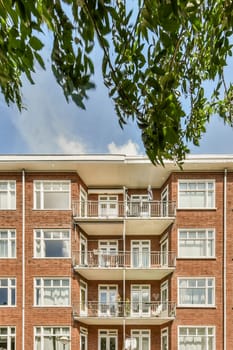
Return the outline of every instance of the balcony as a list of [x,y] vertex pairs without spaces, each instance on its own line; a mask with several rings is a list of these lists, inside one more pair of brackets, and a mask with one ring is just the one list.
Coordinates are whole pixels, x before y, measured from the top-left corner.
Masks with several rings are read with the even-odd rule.
[[73,215],[74,219],[84,231],[91,235],[109,235],[109,232],[114,235],[121,235],[123,231],[123,224],[125,221],[125,231],[127,235],[140,235],[143,233],[154,235],[159,235],[175,220],[176,211],[175,202],[153,201],[91,201],[73,201]]
[[91,325],[122,325],[124,321],[126,325],[161,325],[175,319],[176,313],[176,304],[173,302],[145,302],[141,303],[137,302],[123,301],[114,302],[107,304],[93,301],[89,301],[85,304],[77,304],[73,306],[73,316],[74,320]]
[[72,255],[73,266],[74,270],[88,280],[124,280],[133,280],[137,279],[144,280],[160,280],[162,279],[174,271],[176,262],[175,253],[173,252],[145,252],[143,253],[126,251],[124,252],[121,251],[114,254],[106,254],[99,250],[93,250],[86,253],[78,251],[74,251]]

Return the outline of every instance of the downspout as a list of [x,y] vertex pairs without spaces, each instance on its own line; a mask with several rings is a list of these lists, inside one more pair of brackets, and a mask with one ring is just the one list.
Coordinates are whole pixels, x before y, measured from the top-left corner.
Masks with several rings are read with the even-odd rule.
[[26,170],[22,169],[22,350],[26,349],[25,348],[25,171]]
[[226,314],[227,309],[227,305],[226,294],[227,290],[226,285],[227,278],[226,280],[226,262],[227,256],[226,258],[227,246],[227,169],[224,169],[224,188],[223,209],[223,217],[224,215],[223,222],[223,304],[223,338],[224,350],[227,350],[227,346],[226,342],[227,336],[227,321],[226,317],[227,313]]

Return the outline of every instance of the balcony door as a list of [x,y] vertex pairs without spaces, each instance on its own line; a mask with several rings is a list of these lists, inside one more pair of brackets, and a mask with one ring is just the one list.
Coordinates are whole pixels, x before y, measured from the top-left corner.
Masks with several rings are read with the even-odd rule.
[[139,240],[135,241],[131,241],[131,266],[134,268],[149,268],[150,266],[150,241],[148,240]]
[[80,265],[82,266],[86,266],[87,264],[87,238],[86,240],[85,236],[81,235],[80,240]]
[[117,331],[115,330],[100,330],[99,333],[99,339],[98,344],[99,342],[98,350],[116,350],[118,349],[117,340]]
[[118,215],[118,196],[114,195],[100,195],[99,198],[99,216],[102,217],[117,217]]
[[167,217],[169,216],[168,199],[168,186],[166,186],[162,192],[161,195],[161,217]]
[[160,251],[161,249],[161,265],[164,266],[168,266],[168,241],[167,239],[165,240],[161,243]]
[[162,309],[162,314],[165,316],[169,315],[168,314],[168,281],[164,281],[166,282],[162,283],[160,290],[161,297]]
[[150,312],[150,286],[148,285],[132,285],[131,288],[131,316],[138,317],[144,316],[148,316]]
[[87,192],[83,189],[84,188],[80,186],[80,217],[86,217],[87,215]]
[[80,314],[84,316],[86,316],[88,312],[87,303],[88,305],[87,296],[87,285],[84,281],[80,281]]
[[[135,339],[136,343],[136,348],[133,349],[138,350],[150,350],[150,331],[148,330],[132,330],[131,333],[131,339]],[[129,348],[130,350],[132,349],[130,348]]]
[[117,303],[118,291],[117,286],[103,285],[99,287],[99,316],[116,316],[117,312]]
[[102,240],[100,241],[99,242],[99,250],[98,248],[99,254],[99,267],[116,267],[118,250],[118,243],[117,241],[109,240]]
[[146,217],[150,216],[150,204],[148,200],[148,195],[131,195],[131,201],[130,214],[131,216],[140,217]]

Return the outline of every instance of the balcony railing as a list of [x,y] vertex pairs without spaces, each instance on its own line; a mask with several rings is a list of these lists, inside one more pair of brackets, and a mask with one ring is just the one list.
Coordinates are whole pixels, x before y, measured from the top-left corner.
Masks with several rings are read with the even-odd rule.
[[73,216],[79,218],[125,218],[129,217],[148,218],[170,218],[175,216],[175,211],[176,209],[174,201],[127,201],[129,202],[123,201],[74,201],[72,205],[73,212]]
[[108,254],[104,253],[100,250],[95,249],[87,252],[73,251],[72,256],[73,266],[77,267],[88,268],[124,268],[149,269],[165,267],[175,267],[176,261],[175,252],[160,252],[156,251],[139,253],[141,252],[119,251],[114,254]]
[[125,317],[138,318],[144,317],[151,318],[155,317],[162,318],[174,318],[176,314],[176,304],[173,302],[158,302],[160,301],[152,302],[141,302],[119,301],[108,303],[104,303],[93,301],[89,301],[86,303],[79,303],[73,306],[73,318],[92,317],[101,317],[118,318]]

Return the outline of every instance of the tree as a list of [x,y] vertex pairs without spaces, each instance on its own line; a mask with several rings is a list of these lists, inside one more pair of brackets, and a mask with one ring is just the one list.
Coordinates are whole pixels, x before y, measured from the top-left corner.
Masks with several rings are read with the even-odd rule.
[[[131,118],[136,120],[141,132],[146,153],[153,163],[163,163],[164,158],[181,162],[189,151],[187,143],[192,142],[197,146],[211,115],[217,114],[232,126],[232,111],[233,89],[231,82],[225,82],[224,71],[232,52],[233,14],[233,2],[229,0],[54,0],[0,0],[0,85],[7,104],[16,103],[19,109],[24,108],[21,93],[23,75],[33,84],[32,74],[38,62],[45,69],[42,52],[47,31],[52,33],[53,47],[51,54],[51,66],[57,82],[62,88],[67,101],[72,100],[83,109],[88,90],[94,88],[92,80],[94,72],[92,53],[97,41],[103,52],[102,67],[103,79],[115,104],[115,108],[121,128]],[[211,92],[207,91],[206,85],[211,86]]]

